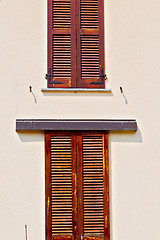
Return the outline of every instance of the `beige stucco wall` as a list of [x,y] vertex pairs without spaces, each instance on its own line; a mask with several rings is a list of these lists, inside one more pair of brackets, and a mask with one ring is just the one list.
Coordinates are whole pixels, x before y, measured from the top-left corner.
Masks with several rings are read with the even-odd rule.
[[[110,132],[109,138],[110,160],[111,236],[111,240],[156,240],[160,239],[159,217],[160,213],[160,146],[159,140],[160,132],[160,116],[159,111],[160,96],[159,92],[160,86],[160,13],[160,0],[137,0],[131,1],[105,0],[106,72],[108,76],[107,87],[112,89],[112,94],[104,93],[99,94],[91,93],[50,93],[43,94],[40,89],[47,86],[44,77],[46,70],[46,13],[47,9],[46,0],[0,0],[0,99],[1,118],[0,123],[1,136],[0,141],[1,150],[0,155],[0,239],[7,240],[25,240],[24,225],[28,224],[28,240],[44,240],[44,145],[44,138],[43,133],[15,133],[15,118],[105,118],[136,119],[139,127],[137,133],[127,132]],[[120,85],[123,89],[127,102],[119,91]],[[35,97],[28,91],[31,84]]]

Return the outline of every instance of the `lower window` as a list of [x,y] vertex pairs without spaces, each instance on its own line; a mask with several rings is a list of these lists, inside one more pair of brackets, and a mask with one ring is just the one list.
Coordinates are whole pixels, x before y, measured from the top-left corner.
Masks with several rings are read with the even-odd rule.
[[108,132],[81,132],[45,132],[45,152],[46,158],[45,162],[46,192],[46,240],[69,240],[74,239],[83,240],[102,239],[109,240],[109,177],[108,154]]

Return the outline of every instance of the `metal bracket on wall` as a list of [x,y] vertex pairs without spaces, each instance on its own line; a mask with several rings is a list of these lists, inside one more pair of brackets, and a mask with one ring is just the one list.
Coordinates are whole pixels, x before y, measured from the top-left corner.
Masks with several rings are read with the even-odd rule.
[[106,76],[106,74],[104,74],[103,69],[102,67],[101,71],[100,80],[99,82],[92,82],[89,84],[104,84],[104,79]]
[[48,74],[45,75],[45,79],[48,79],[48,83],[51,84],[62,84],[62,82],[52,81],[51,80],[52,75],[51,72],[51,67],[49,67],[49,69]]

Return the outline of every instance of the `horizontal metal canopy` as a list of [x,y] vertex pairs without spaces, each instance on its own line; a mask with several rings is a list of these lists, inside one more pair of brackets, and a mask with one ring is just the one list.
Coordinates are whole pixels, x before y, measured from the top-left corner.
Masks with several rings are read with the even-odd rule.
[[90,119],[92,120],[76,119],[72,120],[56,119],[17,119],[16,122],[16,131],[29,130],[77,130],[75,131],[82,130],[131,130],[136,131],[137,129],[137,124],[136,120],[108,120]]

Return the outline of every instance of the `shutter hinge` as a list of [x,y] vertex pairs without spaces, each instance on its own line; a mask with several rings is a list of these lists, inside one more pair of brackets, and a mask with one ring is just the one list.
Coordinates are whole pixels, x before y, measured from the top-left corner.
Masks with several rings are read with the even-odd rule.
[[106,76],[106,74],[104,74],[103,69],[102,67],[101,71],[100,80],[99,82],[90,82],[90,84],[104,84],[104,79]]
[[62,82],[52,81],[51,80],[52,75],[51,72],[51,67],[49,67],[49,71],[48,74],[45,75],[45,79],[48,79],[48,83],[51,84],[62,84]]

